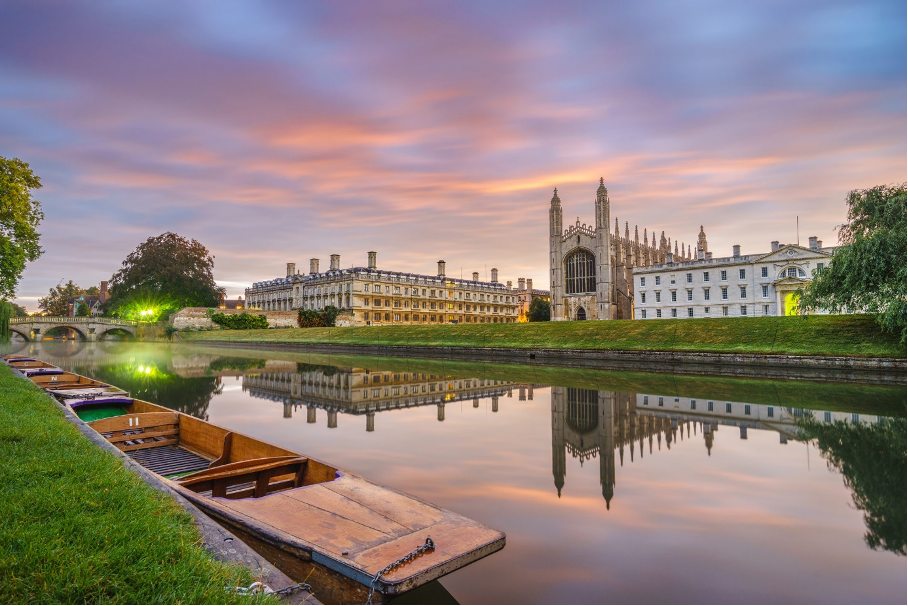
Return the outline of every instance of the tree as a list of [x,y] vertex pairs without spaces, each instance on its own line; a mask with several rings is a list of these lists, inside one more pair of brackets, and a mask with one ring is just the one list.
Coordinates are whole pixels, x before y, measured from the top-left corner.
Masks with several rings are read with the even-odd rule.
[[828,266],[815,272],[813,282],[803,288],[800,294],[800,304],[805,310],[826,309],[832,312],[857,310],[875,314],[883,330],[902,333],[902,343],[906,338],[906,267],[908,260],[906,249],[906,183],[892,186],[879,186],[864,190],[853,190],[847,195],[848,223],[839,227],[839,238],[842,245],[833,255]]
[[105,306],[106,313],[120,317],[133,317],[153,320],[171,311],[186,307],[216,307],[226,290],[216,285],[212,273],[214,259],[203,245],[194,239],[189,240],[170,231],[157,237],[150,237],[125,259],[120,269],[110,279],[110,297]]
[[88,305],[83,301],[81,301],[76,304],[76,311],[75,316],[86,317],[90,315],[90,311]]
[[8,302],[11,307],[11,317],[24,317],[28,316],[27,310],[23,307],[11,302]]
[[542,299],[536,298],[531,301],[527,315],[527,319],[531,322],[550,321],[550,308],[549,303]]
[[47,297],[40,298],[38,302],[39,308],[43,310],[47,315],[54,316],[66,316],[70,314],[69,303],[72,298],[85,294],[83,289],[70,280],[63,286],[58,286],[51,288]]
[[0,156],[0,299],[13,298],[21,275],[27,262],[34,262],[43,252],[39,245],[40,236],[36,230],[44,216],[39,202],[31,197],[30,190],[41,188],[40,180],[31,170],[28,164],[17,158],[9,159]]

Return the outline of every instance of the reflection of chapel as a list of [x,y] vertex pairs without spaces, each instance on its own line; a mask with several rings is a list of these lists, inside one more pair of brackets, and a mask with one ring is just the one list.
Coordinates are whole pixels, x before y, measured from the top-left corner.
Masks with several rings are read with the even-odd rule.
[[[644,441],[648,441],[650,454],[652,454],[654,439],[660,451],[664,437],[668,449],[678,438],[679,421],[648,414],[637,414],[636,394],[560,387],[552,386],[552,438],[554,483],[560,497],[565,484],[566,468],[566,452],[583,463],[598,456],[602,494],[608,509],[614,495],[615,481],[615,451],[618,451],[620,466],[624,464],[625,448],[629,451],[630,461],[634,462],[634,448],[639,445],[639,458],[644,456]],[[712,431],[705,436],[707,449],[712,449]],[[688,438],[692,424],[687,423]],[[681,439],[685,438],[682,424]]]
[[655,231],[650,235],[644,228],[642,243],[637,225],[632,239],[627,221],[623,238],[619,230],[618,218],[615,219],[614,233],[609,233],[610,203],[604,181],[600,179],[595,202],[595,223],[589,226],[577,219],[576,223],[563,229],[561,201],[556,188],[550,204],[550,273],[552,320],[621,319],[632,319],[634,295],[633,268],[665,262],[670,253],[676,262],[692,260],[690,247],[675,242],[673,252],[671,239],[665,237],[664,230],[657,245]]

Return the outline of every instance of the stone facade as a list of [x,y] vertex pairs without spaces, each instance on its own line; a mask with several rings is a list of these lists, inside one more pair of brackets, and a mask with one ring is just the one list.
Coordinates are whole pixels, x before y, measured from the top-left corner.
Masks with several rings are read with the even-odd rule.
[[681,246],[679,251],[676,240],[673,254],[671,240],[666,238],[663,230],[658,247],[654,232],[651,244],[646,229],[641,243],[636,225],[633,240],[626,221],[624,237],[620,235],[619,224],[616,217],[614,233],[609,233],[610,213],[610,202],[604,180],[600,179],[595,202],[595,221],[593,225],[581,224],[579,217],[575,224],[563,229],[562,206],[556,188],[550,204],[550,271],[552,320],[621,319],[633,318],[634,295],[633,268],[663,261],[671,255],[678,259],[691,260],[690,247]]
[[341,268],[339,255],[331,255],[330,269],[323,273],[319,271],[319,259],[310,259],[310,274],[302,275],[296,271],[296,263],[288,263],[286,277],[256,283],[245,291],[249,309],[277,310],[286,311],[301,309],[322,310],[332,305],[351,315],[343,319],[344,325],[371,325],[473,323],[513,323],[519,318],[518,291],[498,281],[498,269],[491,269],[491,281],[480,281],[478,272],[474,272],[471,280],[452,278],[445,275],[445,261],[438,261],[438,272],[435,276],[377,269],[376,252],[369,252],[367,267]]
[[697,247],[697,260],[676,262],[671,256],[665,262],[634,269],[636,292],[635,318],[640,319],[761,316],[779,316],[797,313],[796,291],[810,281],[814,271],[827,265],[836,247],[824,248],[816,237],[811,237],[807,248],[795,244],[781,245],[777,241],[771,242],[771,252],[751,255],[740,255],[740,246],[734,246],[732,257],[713,258],[707,249],[705,234],[701,225],[701,237]]
[[[208,308],[184,308],[170,316],[170,323],[177,329],[193,328],[197,329],[220,328],[207,316]],[[250,312],[256,315],[263,315],[267,317],[270,328],[284,328],[297,327],[297,316],[295,312],[262,311]],[[246,310],[215,309],[215,313],[222,313],[226,315],[246,313]]]

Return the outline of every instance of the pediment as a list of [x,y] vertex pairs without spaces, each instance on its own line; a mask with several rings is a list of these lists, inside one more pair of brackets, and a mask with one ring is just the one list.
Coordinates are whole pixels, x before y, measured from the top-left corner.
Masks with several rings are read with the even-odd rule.
[[796,245],[786,245],[777,250],[757,259],[754,263],[785,263],[805,259],[830,257],[830,254],[819,250],[813,250]]

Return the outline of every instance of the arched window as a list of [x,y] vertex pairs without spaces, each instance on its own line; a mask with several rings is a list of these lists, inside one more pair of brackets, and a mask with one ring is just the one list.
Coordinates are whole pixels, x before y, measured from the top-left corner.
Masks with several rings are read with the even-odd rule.
[[565,294],[595,293],[596,288],[595,263],[595,258],[593,254],[588,251],[583,249],[579,249],[568,256],[565,261]]
[[778,278],[793,277],[804,278],[808,277],[806,273],[802,268],[791,266],[785,268],[779,273]]

